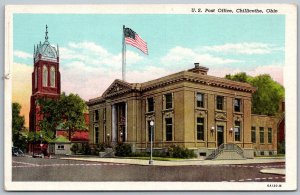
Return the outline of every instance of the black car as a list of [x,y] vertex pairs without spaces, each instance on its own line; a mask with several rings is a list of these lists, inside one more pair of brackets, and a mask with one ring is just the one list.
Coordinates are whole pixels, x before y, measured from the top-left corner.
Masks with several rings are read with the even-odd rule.
[[24,154],[22,150],[20,148],[16,147],[12,147],[12,156],[24,156]]

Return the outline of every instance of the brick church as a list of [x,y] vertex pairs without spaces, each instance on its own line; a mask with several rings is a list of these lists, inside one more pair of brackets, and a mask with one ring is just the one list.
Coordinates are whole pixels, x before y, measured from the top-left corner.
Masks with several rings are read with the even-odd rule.
[[29,127],[30,131],[34,131],[35,132],[40,130],[38,122],[42,119],[39,113],[39,106],[36,101],[40,98],[45,97],[53,99],[57,99],[60,95],[61,91],[60,75],[59,68],[59,51],[58,46],[56,47],[51,46],[48,40],[48,31],[46,26],[45,40],[44,43],[40,43],[34,46],[33,62],[34,60],[34,70],[32,74],[32,93],[30,101],[30,110]]
[[[50,44],[48,40],[48,27],[46,24],[45,40],[42,44],[41,42],[34,46],[34,50],[33,57],[34,67],[32,75],[32,93],[30,101],[29,126],[30,132],[38,132],[41,130],[39,125],[39,121],[43,119],[40,113],[40,107],[37,100],[41,98],[58,99],[61,93],[61,77],[59,69],[59,46],[55,47]],[[71,136],[71,141],[77,141],[79,142],[84,141],[88,141],[88,132],[77,131]],[[56,137],[63,136],[67,133],[62,129],[55,129],[56,133]],[[30,151],[35,150],[39,152],[42,146],[39,144],[35,144],[34,150],[31,144]],[[43,147],[47,148],[49,144],[44,144]],[[87,125],[89,120],[86,120]],[[86,115],[85,118],[89,118]],[[60,148],[63,148],[61,144]]]

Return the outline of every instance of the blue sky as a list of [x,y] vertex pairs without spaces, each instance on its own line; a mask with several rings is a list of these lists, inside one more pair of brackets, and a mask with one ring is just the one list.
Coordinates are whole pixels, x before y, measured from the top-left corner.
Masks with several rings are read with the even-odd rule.
[[180,15],[168,14],[62,14],[13,14],[13,43],[14,59],[13,71],[14,75],[13,84],[13,99],[24,104],[29,101],[31,86],[31,74],[33,70],[33,61],[32,56],[34,44],[44,41],[46,24],[48,25],[49,41],[53,46],[59,45],[60,51],[60,69],[62,81],[62,91],[76,93],[86,100],[100,96],[109,85],[116,79],[121,79],[122,26],[130,27],[148,43],[149,56],[145,55],[137,49],[127,45],[127,82],[143,82],[180,71],[192,68],[195,61],[210,69],[208,74],[221,77],[243,71],[251,75],[256,75],[266,73],[270,74],[278,83],[283,83],[283,76],[285,36],[285,15],[235,15],[215,14],[211,15],[191,14]]
[[[283,49],[285,36],[284,31],[284,16],[280,15],[175,15],[168,14],[150,15],[109,15],[63,14],[14,14],[14,49],[32,54],[33,44],[44,40],[45,23],[49,25],[49,37],[50,43],[54,44],[58,43],[61,47],[65,47],[68,43],[73,42],[77,43],[85,41],[99,44],[113,54],[117,54],[121,51],[122,31],[122,25],[126,25],[134,30],[148,43],[149,51],[148,59],[155,62],[166,54],[171,49],[177,46],[196,50],[203,46],[223,45],[227,43],[237,44],[238,43],[262,43]],[[251,66],[255,61],[255,65],[264,65],[267,63],[283,63],[284,59],[284,52],[280,51],[262,55],[256,55],[255,57],[248,55],[240,55],[237,53],[217,53],[221,56],[246,61],[236,65]],[[130,50],[136,52],[134,48],[126,47]]]

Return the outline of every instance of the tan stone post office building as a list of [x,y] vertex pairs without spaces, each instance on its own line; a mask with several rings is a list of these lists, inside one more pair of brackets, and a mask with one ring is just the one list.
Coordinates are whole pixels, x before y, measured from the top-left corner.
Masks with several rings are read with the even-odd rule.
[[[153,138],[155,151],[167,148],[170,144],[178,144],[193,150],[200,156],[208,156],[216,152],[217,148],[226,148],[226,146],[241,152],[244,158],[253,158],[254,152],[253,135],[253,131],[251,109],[251,100],[252,94],[256,89],[249,84],[229,80],[207,75],[208,68],[200,66],[196,62],[194,68],[163,77],[158,79],[142,83],[129,83],[119,80],[115,80],[101,96],[88,101],[90,120],[90,144],[108,143],[113,144],[120,142],[130,143],[136,151],[143,151],[150,147],[150,121],[154,121],[154,134]],[[276,140],[272,140],[271,151],[277,150]],[[273,129],[272,136],[276,134],[276,125],[269,128]],[[255,121],[259,130],[259,118]],[[259,132],[254,135],[259,136]]]

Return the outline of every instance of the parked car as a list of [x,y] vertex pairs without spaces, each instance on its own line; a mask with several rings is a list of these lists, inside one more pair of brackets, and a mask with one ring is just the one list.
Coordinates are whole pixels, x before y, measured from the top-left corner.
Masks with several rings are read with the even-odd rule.
[[25,156],[23,152],[20,148],[16,147],[12,147],[12,156]]

